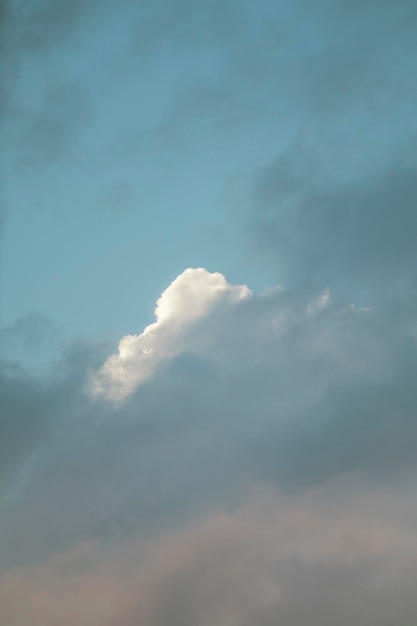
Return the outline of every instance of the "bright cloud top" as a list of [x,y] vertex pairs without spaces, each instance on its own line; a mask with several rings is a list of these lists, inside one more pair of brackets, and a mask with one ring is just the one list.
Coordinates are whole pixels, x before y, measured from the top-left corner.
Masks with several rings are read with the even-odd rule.
[[119,342],[118,353],[109,357],[97,374],[90,379],[92,395],[102,395],[113,400],[122,400],[130,394],[144,381],[151,377],[159,363],[166,358],[172,357],[187,349],[197,349],[202,337],[195,336],[190,331],[196,323],[221,304],[226,302],[232,304],[249,297],[251,292],[246,285],[230,285],[221,273],[211,273],[203,268],[188,268],[173,281],[158,299],[155,311],[156,321],[148,326],[140,335],[127,335]]

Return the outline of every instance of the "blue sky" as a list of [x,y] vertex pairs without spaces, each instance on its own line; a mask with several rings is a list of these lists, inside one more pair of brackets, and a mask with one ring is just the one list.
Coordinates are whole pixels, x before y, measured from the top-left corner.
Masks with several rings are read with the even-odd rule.
[[[4,316],[6,324],[34,310],[60,322],[70,338],[85,333],[118,332],[144,322],[150,315],[149,303],[174,276],[187,266],[221,266],[237,281],[252,266],[241,249],[242,232],[236,223],[242,184],[256,164],[274,150],[269,130],[248,122],[247,113],[231,134],[223,127],[221,92],[227,82],[228,45],[214,46],[210,36],[206,42],[169,41],[158,50],[141,58],[139,41],[135,43],[134,27],[142,11],[133,5],[120,12],[109,6],[107,16],[95,12],[65,39],[51,44],[52,49],[28,52],[10,105],[22,110],[7,118],[4,132],[11,145],[4,171],[8,174],[3,193],[8,219],[5,229],[4,267],[9,268],[4,277]],[[260,287],[269,280],[264,271],[250,271]],[[206,108],[201,118],[199,107]]]
[[0,623],[9,626],[69,626],[177,626],[271,626],[334,626],[413,626],[416,622],[417,549],[415,492],[417,477],[417,117],[417,6],[414,0],[259,0],[160,0],[150,3],[127,0],[3,0],[2,9],[1,201],[0,446]]
[[59,326],[63,339],[131,331],[152,319],[152,303],[163,288],[185,267],[203,266],[224,272],[231,281],[248,283],[257,290],[285,280],[282,270],[262,262],[253,245],[249,213],[255,209],[254,189],[264,167],[282,155],[292,153],[303,181],[313,175],[319,185],[348,184],[396,162],[411,160],[406,147],[416,128],[412,94],[416,70],[413,50],[412,4],[402,3],[392,12],[386,2],[377,11],[371,2],[360,8],[335,2],[321,2],[314,9],[306,3],[210,3],[203,7],[185,2],[171,5],[124,2],[117,9],[111,1],[80,10],[77,3],[68,3],[67,13],[30,2],[10,22],[8,33],[10,64],[3,132],[2,202],[6,216],[3,237],[3,325],[8,325],[30,313],[40,313]]

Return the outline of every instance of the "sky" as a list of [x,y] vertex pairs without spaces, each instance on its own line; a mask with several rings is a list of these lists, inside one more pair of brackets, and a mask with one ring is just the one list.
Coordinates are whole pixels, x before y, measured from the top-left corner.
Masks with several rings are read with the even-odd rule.
[[414,0],[260,0],[256,3],[239,0],[159,0],[149,3],[126,0],[0,0],[1,57],[0,256],[0,623],[5,626],[273,626],[415,626],[417,622],[417,390],[417,6]]

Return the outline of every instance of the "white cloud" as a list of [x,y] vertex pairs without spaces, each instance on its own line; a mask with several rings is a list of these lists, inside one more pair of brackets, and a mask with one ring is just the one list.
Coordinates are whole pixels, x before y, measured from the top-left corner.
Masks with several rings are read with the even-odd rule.
[[[282,393],[278,401],[297,409],[300,399],[309,396],[308,389],[315,390],[313,395],[316,399],[329,383],[337,379],[341,382],[365,377],[371,381],[385,376],[390,371],[390,359],[381,337],[375,331],[371,309],[352,306],[341,308],[331,301],[328,288],[311,297],[287,292],[280,286],[255,296],[246,285],[230,285],[222,274],[209,272],[204,268],[193,269],[189,268],[177,277],[158,299],[155,311],[156,321],[145,328],[141,334],[124,336],[119,342],[118,353],[108,357],[100,369],[89,377],[89,391],[93,397],[103,397],[113,402],[123,401],[141,385],[152,378],[161,363],[185,352],[215,360],[218,367],[221,363],[234,372],[255,367],[258,372],[280,367],[280,378],[276,382],[276,389],[281,388]],[[294,384],[298,381],[305,386],[294,395]]]
[[[374,378],[386,370],[389,363],[379,337],[375,337],[366,317],[371,311],[352,306],[340,308],[331,302],[329,289],[325,290],[312,297],[288,293],[282,288],[270,289],[259,295],[253,295],[246,285],[230,285],[222,274],[200,268],[186,270],[175,279],[159,298],[155,311],[156,321],[138,335],[127,335],[119,341],[118,353],[108,357],[101,368],[90,377],[89,390],[94,397],[102,396],[111,401],[122,401],[153,376],[160,363],[186,352],[216,360],[217,365],[227,365],[229,372],[255,367],[259,370],[281,368],[280,379],[276,381],[276,387],[282,390],[279,400],[298,408],[300,398],[308,396],[308,389],[315,389],[314,397],[321,393],[323,386],[338,376],[340,380],[350,376]],[[305,387],[294,396],[294,383],[305,376]]]
[[108,358],[98,373],[93,376],[90,382],[93,395],[102,395],[112,400],[122,400],[134,391],[136,387],[151,376],[160,362],[168,357],[172,357],[186,350],[197,347],[199,341],[190,331],[194,325],[221,304],[233,304],[249,297],[252,292],[244,285],[230,285],[222,274],[209,272],[203,268],[188,268],[171,283],[158,300],[155,312],[156,321],[150,325],[139,335],[128,335],[122,338],[119,344],[117,355],[113,355]]

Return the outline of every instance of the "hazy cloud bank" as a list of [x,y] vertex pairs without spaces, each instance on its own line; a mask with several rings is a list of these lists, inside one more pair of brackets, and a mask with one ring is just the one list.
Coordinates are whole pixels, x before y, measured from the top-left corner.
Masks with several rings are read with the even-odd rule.
[[237,509],[230,511],[216,511],[184,529],[168,532],[147,541],[137,537],[106,546],[95,541],[77,545],[67,552],[52,556],[39,566],[16,568],[0,576],[0,593],[3,621],[8,626],[27,624],[38,626],[71,625],[75,622],[81,626],[122,625],[165,626],[169,624],[216,626],[220,623],[229,624],[269,626],[278,622],[290,626],[307,623],[317,626],[349,625],[390,626],[397,623],[412,625],[417,616],[414,588],[417,583],[417,540],[415,529],[417,511],[405,494],[403,498],[376,490],[356,490],[342,482],[328,485],[295,497],[287,497],[259,488]]

